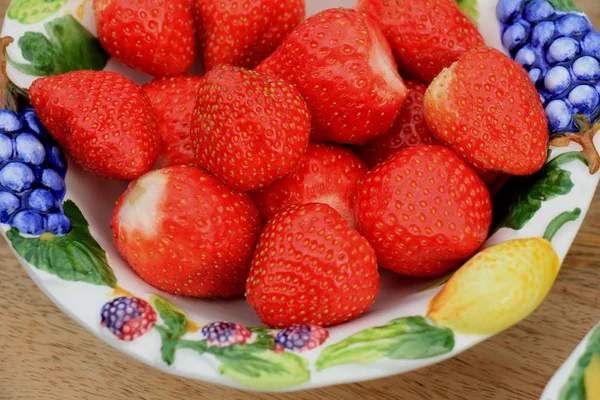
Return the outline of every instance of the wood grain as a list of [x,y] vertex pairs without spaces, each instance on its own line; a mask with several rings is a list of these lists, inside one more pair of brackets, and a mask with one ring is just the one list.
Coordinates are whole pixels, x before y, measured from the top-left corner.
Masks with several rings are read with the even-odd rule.
[[[600,202],[596,199],[562,268],[559,278],[547,299],[535,313],[523,322],[453,359],[415,372],[365,383],[344,385],[298,393],[258,395],[175,377],[157,371],[123,355],[102,342],[65,315],[40,291],[13,257],[5,242],[0,245],[0,399],[14,400],[63,399],[203,399],[219,400],[224,399],[334,400],[357,399],[537,399],[550,378],[576,345],[600,318]],[[578,0],[579,4],[594,21],[600,27],[600,7],[597,0]],[[0,0],[0,15],[4,15],[9,0]]]

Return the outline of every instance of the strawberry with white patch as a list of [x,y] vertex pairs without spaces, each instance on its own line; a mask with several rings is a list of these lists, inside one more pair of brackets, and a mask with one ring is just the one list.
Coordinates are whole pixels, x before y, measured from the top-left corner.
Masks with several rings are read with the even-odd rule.
[[132,183],[119,200],[113,214],[112,227],[115,246],[135,271],[150,285],[170,293],[198,297],[230,296],[243,293],[253,253],[260,229],[260,220],[258,212],[247,195],[235,192],[201,170],[181,166],[150,172]]
[[349,144],[363,144],[374,137],[386,133],[392,126],[408,93],[407,89],[399,74],[388,43],[376,23],[352,9],[339,8],[326,10],[311,17],[298,26],[275,52],[258,66],[256,70],[276,75],[294,84],[305,99],[311,112],[313,127],[312,138]]
[[368,15],[377,22],[388,41],[404,77],[419,80],[426,84],[432,81],[444,68],[449,66],[467,51],[484,45],[484,41],[476,26],[461,11],[455,0],[358,0],[356,9]]
[[490,173],[496,172],[512,175],[531,175],[543,167],[547,158],[548,138],[548,121],[536,87],[531,81],[527,73],[520,65],[498,50],[491,47],[480,47],[465,54],[449,68],[443,70],[429,86],[424,98],[424,113],[427,124],[438,140],[450,148],[476,169]]

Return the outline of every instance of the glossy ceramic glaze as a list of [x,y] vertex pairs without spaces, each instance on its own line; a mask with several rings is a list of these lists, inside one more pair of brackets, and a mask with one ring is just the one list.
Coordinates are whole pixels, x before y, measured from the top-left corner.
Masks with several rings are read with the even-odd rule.
[[[124,261],[113,247],[109,223],[114,203],[127,183],[105,180],[86,173],[70,162],[66,175],[65,213],[74,227],[66,236],[25,237],[7,224],[3,224],[5,237],[12,243],[16,255],[35,282],[61,309],[99,337],[124,353],[168,373],[246,389],[272,391],[297,390],[377,378],[409,371],[439,362],[454,356],[525,317],[540,302],[511,304],[504,319],[487,330],[478,329],[475,322],[460,317],[452,323],[439,316],[453,314],[452,305],[462,301],[456,297],[437,305],[455,288],[465,284],[461,277],[466,274],[470,283],[487,277],[479,272],[493,265],[507,267],[526,260],[524,273],[534,277],[532,284],[522,285],[527,296],[541,300],[552,284],[587,211],[599,179],[598,173],[590,173],[576,143],[564,147],[552,148],[547,166],[534,176],[511,182],[507,187],[505,209],[484,249],[511,240],[523,240],[488,249],[485,255],[471,261],[468,271],[450,279],[443,294],[439,294],[446,279],[430,281],[408,278],[383,271],[381,292],[374,306],[361,318],[326,330],[304,324],[285,331],[265,329],[243,298],[202,300],[172,296],[159,291],[143,282]],[[60,73],[73,69],[105,69],[120,72],[141,84],[149,80],[149,76],[133,71],[106,55],[95,38],[95,24],[91,0],[14,0],[9,9],[1,35],[11,35],[16,42],[8,48],[10,78],[25,89],[39,76]],[[497,0],[461,1],[461,6],[475,20],[488,44],[503,50],[503,34],[508,25],[496,17]],[[353,7],[354,0],[306,0],[307,14],[311,15],[323,9],[340,6]],[[504,298],[501,287],[489,284],[486,293],[465,292],[480,304]],[[525,241],[543,236],[558,220],[562,226],[551,238],[551,244],[540,239]],[[473,311],[481,323],[494,316],[483,307]],[[134,324],[143,324],[143,335],[132,337],[126,331]],[[499,278],[519,285],[519,274],[499,274]],[[83,251],[67,252],[64,247],[75,243]],[[45,57],[31,55],[41,48],[48,50]],[[523,2],[502,0],[508,8]],[[435,309],[446,312],[427,312],[434,297]],[[27,12],[38,7],[38,13]]]

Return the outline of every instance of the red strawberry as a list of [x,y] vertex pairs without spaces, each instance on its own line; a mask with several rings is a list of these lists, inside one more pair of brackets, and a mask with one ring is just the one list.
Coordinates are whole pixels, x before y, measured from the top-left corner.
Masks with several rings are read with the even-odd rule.
[[101,44],[110,55],[132,68],[155,76],[178,75],[188,71],[195,58],[195,44],[193,18],[190,0],[94,0],[98,35]]
[[466,54],[450,68],[444,71],[432,82],[425,96],[425,115],[428,125],[437,137],[462,157],[479,170],[502,172],[513,175],[527,175],[538,171],[544,164],[547,156],[548,122],[536,88],[529,78],[527,73],[521,66],[499,51],[490,47],[482,47]]
[[494,199],[495,197],[505,184],[509,181],[510,177],[510,175],[504,174],[497,174],[494,180],[491,179],[487,182],[483,179],[487,186],[488,190],[490,193],[491,198]]
[[204,51],[203,56],[205,69],[210,70],[219,64],[227,64],[250,69],[255,67],[275,50],[292,30],[304,19],[305,13],[304,0],[193,0],[199,41]]
[[403,105],[400,113],[394,124],[388,133],[372,140],[360,148],[360,156],[372,167],[384,161],[393,155],[407,148],[423,144],[438,144],[437,140],[427,126],[424,115],[424,107],[423,100],[427,87],[419,82],[413,81],[405,81],[409,93]]
[[157,158],[159,150],[159,140],[156,130],[156,123],[151,111],[149,102],[139,86],[127,78],[119,74],[105,71],[77,71],[61,75],[37,79],[30,88],[31,101],[41,121],[60,144],[84,169],[101,176],[116,179],[134,179],[151,169]]
[[390,129],[407,95],[408,91],[399,75],[389,47],[383,35],[374,22],[353,10],[341,8],[326,10],[311,17],[296,28],[273,54],[257,67],[257,71],[266,72],[288,80],[295,85],[307,102],[312,118],[314,139],[353,144],[362,144],[374,137],[385,133]]
[[359,185],[355,202],[355,206],[358,229],[374,247],[380,265],[398,273],[415,276],[430,277],[442,275],[458,265],[476,251],[486,239],[491,222],[492,208],[489,193],[477,173],[449,149],[442,146],[424,145],[410,148],[393,156],[370,171]]
[[170,293],[197,297],[230,296],[243,293],[253,253],[260,229],[260,220],[258,212],[247,195],[235,192],[201,170],[183,166],[178,166],[150,172],[132,183],[119,200],[114,211],[111,225],[115,246],[135,271],[150,285]]
[[[424,114],[424,97],[427,87],[420,83],[415,81],[406,81],[406,85],[410,90],[409,94],[395,123],[390,132],[382,136],[375,138],[365,145],[360,147],[359,151],[362,158],[372,167],[388,159],[395,154],[407,148],[420,145],[441,144],[435,136],[429,129],[426,122]],[[485,184],[490,184],[496,181],[499,175],[497,172],[476,171]]]
[[484,45],[484,41],[476,26],[461,12],[455,0],[359,0],[357,8],[377,20],[382,30],[389,42],[404,76],[420,80],[426,83],[431,82],[444,68],[449,66],[467,51]]
[[228,66],[221,66],[209,72],[200,84],[197,101],[192,120],[192,133],[193,145],[200,166],[219,178],[231,187],[243,191],[257,189],[270,184],[295,169],[305,153],[308,145],[310,132],[310,118],[305,102],[293,86],[277,78],[255,72]]
[[352,228],[355,224],[353,210],[353,198],[357,184],[367,171],[367,167],[361,159],[350,150],[341,146],[321,143],[310,143],[305,156],[296,170],[266,187],[250,193],[263,218],[268,221],[280,210],[292,204],[321,203],[328,204],[342,215],[349,223]]
[[342,216],[326,204],[309,203],[304,205],[293,205],[282,211],[269,221],[261,235],[253,260],[246,288],[246,298],[263,323],[272,327],[285,327],[300,323],[307,323],[322,326],[334,325],[354,319],[366,311],[374,303],[380,283],[374,251],[368,242],[356,231],[350,228]]
[[162,141],[161,149],[157,164],[158,168],[177,165],[197,165],[192,145],[192,141],[190,132],[192,112],[195,106],[196,94],[202,78],[196,76],[182,75],[177,77],[157,78],[141,87],[149,100],[157,120],[158,133]]

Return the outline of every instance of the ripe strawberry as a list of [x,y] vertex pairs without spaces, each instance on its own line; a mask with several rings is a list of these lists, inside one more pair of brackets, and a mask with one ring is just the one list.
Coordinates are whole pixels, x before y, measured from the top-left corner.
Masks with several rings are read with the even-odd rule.
[[305,13],[304,0],[193,0],[199,42],[204,50],[203,55],[205,69],[210,70],[219,64],[226,64],[251,69],[255,67],[275,50],[292,30],[304,19]]
[[144,300],[139,298],[128,296],[122,296],[114,299],[106,303],[101,310],[101,325],[107,328],[119,339],[125,341],[132,341],[148,332],[157,321],[157,314],[150,304]]
[[500,177],[503,174],[501,174],[497,172],[484,171],[476,170],[477,173],[481,180],[487,185],[491,185],[495,183]]
[[496,174],[495,180],[490,178],[487,182],[483,177],[482,179],[486,185],[490,194],[490,195],[493,200],[500,190],[510,179],[510,175],[504,174]]
[[111,225],[115,246],[135,271],[150,285],[170,293],[197,297],[230,296],[243,293],[253,253],[260,229],[260,220],[258,212],[247,195],[235,192],[201,170],[183,166],[178,166],[150,172],[132,183],[118,201],[114,211]]
[[30,88],[31,101],[40,119],[60,145],[85,169],[98,175],[108,178],[129,180],[137,177],[151,169],[157,158],[159,150],[159,140],[156,130],[156,124],[147,99],[138,85],[120,74],[106,71],[78,71],[35,80]]
[[[395,123],[390,131],[385,135],[375,138],[365,145],[359,148],[359,154],[368,164],[371,168],[407,148],[421,145],[442,144],[429,129],[426,122],[424,114],[424,97],[427,87],[420,83],[415,81],[406,81],[406,85],[410,92]],[[499,174],[495,172],[476,171],[485,184],[493,184],[497,179]]]
[[374,247],[379,265],[396,272],[407,275],[429,277],[442,275],[458,265],[476,251],[486,239],[491,222],[492,207],[488,191],[476,172],[450,150],[442,146],[424,145],[410,148],[393,156],[370,171],[359,185],[355,202],[358,229]]
[[326,204],[309,203],[304,205],[293,205],[280,212],[268,222],[259,240],[246,286],[246,298],[263,323],[272,327],[286,327],[299,323],[307,323],[322,326],[335,325],[358,317],[372,305],[378,292],[380,283],[374,251],[365,238],[351,228],[338,212]]
[[196,94],[202,78],[197,76],[182,75],[176,77],[156,78],[141,87],[147,96],[157,121],[158,133],[162,142],[157,167],[159,168],[177,165],[189,165],[193,166],[197,164],[192,145],[190,130],[192,113],[195,106]]
[[195,43],[193,17],[189,0],[94,0],[98,37],[101,44],[110,55],[132,68],[155,76],[178,75],[188,71],[195,58]]
[[427,126],[424,115],[424,107],[423,100],[427,87],[419,82],[413,81],[405,81],[406,86],[410,91],[394,124],[388,133],[370,141],[365,145],[360,147],[359,155],[372,167],[384,161],[393,155],[407,148],[423,144],[437,144],[439,143]]
[[425,96],[425,115],[428,125],[437,137],[476,168],[480,170],[502,172],[514,175],[527,175],[538,171],[544,164],[547,156],[548,122],[538,93],[527,73],[521,66],[499,51],[490,47],[481,47],[466,54],[450,68],[445,70],[432,82]]
[[296,170],[266,187],[250,193],[263,218],[268,221],[280,210],[292,204],[321,203],[328,204],[342,215],[349,223],[352,228],[355,224],[353,212],[353,198],[357,184],[367,171],[367,167],[361,159],[350,150],[341,146],[321,143],[310,143],[305,156]]
[[385,133],[390,129],[407,95],[408,91],[399,75],[388,44],[380,30],[374,22],[354,10],[339,8],[322,11],[306,20],[294,30],[277,50],[257,67],[257,71],[266,72],[288,80],[295,85],[306,100],[311,113],[313,126],[313,139],[352,144],[362,144],[374,137]]
[[221,66],[209,72],[200,84],[195,108],[192,119],[192,135],[193,145],[199,165],[223,181],[231,187],[241,191],[253,190],[268,185],[295,169],[305,153],[308,145],[310,132],[310,118],[305,102],[293,86],[277,78],[255,72],[228,66]]
[[377,20],[392,49],[397,62],[404,76],[419,80],[428,84],[445,68],[449,66],[467,51],[484,45],[484,41],[476,26],[461,12],[455,0],[359,0],[357,8]]

